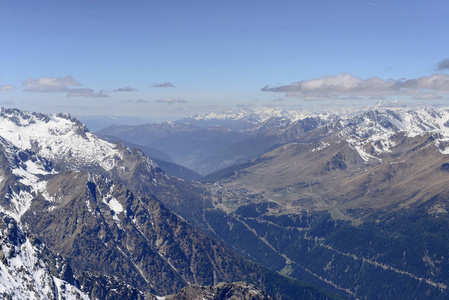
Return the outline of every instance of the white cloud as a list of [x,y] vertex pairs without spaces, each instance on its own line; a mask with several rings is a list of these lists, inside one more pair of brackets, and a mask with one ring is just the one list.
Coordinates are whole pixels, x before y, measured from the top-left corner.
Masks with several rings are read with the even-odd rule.
[[137,89],[129,87],[125,87],[123,88],[119,88],[113,91],[116,92],[128,92],[137,91]]
[[37,79],[29,78],[25,81],[24,86],[30,88],[38,89],[41,88],[45,89],[52,88],[58,88],[72,86],[77,86],[82,85],[77,81],[70,75],[67,76],[63,78],[57,77],[53,78],[45,77],[41,77]]
[[375,77],[367,79],[363,79],[351,75],[347,73],[341,73],[335,76],[326,76],[316,79],[295,82],[289,85],[273,87],[265,86],[261,91],[282,92],[288,97],[295,97],[307,100],[318,100],[339,98],[354,99],[354,97],[366,97],[377,98],[400,95],[416,96],[423,93],[444,94],[449,94],[449,75],[441,74],[436,74],[429,76],[425,76],[415,79],[400,79],[396,80],[392,79],[385,80]]
[[168,97],[164,97],[166,98],[159,99],[155,101],[161,103],[166,103],[170,105],[176,102],[176,99],[174,98]]
[[14,86],[10,85],[0,85],[0,91],[13,91],[15,89]]
[[166,83],[157,84],[153,84],[151,87],[163,88],[164,87],[170,87],[172,88],[177,87],[170,82],[164,82]]
[[94,98],[105,97],[109,97],[108,95],[104,94],[104,92],[102,90],[98,92],[96,92],[92,89],[86,88],[75,88],[73,89],[67,89],[67,97],[87,97]]
[[23,85],[27,88],[22,91],[27,92],[52,93],[66,93],[67,97],[88,97],[92,98],[105,97],[109,97],[102,91],[96,93],[93,89],[87,88],[71,88],[74,86],[78,86],[83,85],[76,80],[71,76],[69,75],[63,78],[57,77],[53,78],[47,77],[41,77],[36,79],[32,78],[28,78]]
[[182,103],[184,104],[188,102],[185,99],[181,98],[178,99],[170,97],[166,97],[161,99],[156,100],[156,102],[162,103],[166,103],[170,105],[171,105],[177,102],[178,103]]

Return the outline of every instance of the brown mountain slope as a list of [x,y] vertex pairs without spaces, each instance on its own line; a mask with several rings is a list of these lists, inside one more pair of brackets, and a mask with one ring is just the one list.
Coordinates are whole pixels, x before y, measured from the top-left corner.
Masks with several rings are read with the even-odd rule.
[[394,138],[395,145],[390,152],[385,152],[378,159],[369,155],[373,145],[369,144],[363,149],[368,157],[364,159],[357,149],[344,140],[330,139],[326,141],[300,144],[290,144],[278,148],[249,163],[247,167],[236,171],[221,182],[228,188],[244,188],[254,192],[263,194],[266,198],[281,204],[285,211],[320,210],[325,209],[333,212],[336,217],[344,217],[339,213],[357,219],[356,211],[362,209],[390,209],[394,207],[405,207],[417,201],[425,201],[437,195],[446,195],[449,191],[447,184],[449,177],[445,163],[449,162],[449,158],[436,149],[431,134],[407,138],[398,133]]

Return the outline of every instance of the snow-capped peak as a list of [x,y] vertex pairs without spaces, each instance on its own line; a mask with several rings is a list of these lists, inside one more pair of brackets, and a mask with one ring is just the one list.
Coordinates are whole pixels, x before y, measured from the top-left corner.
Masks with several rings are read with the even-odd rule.
[[[444,148],[445,142],[449,141],[449,108],[423,108],[413,110],[391,110],[375,109],[366,111],[358,114],[350,118],[343,120],[344,126],[341,132],[339,133],[340,137],[346,138],[348,142],[360,151],[369,143],[373,146],[375,154],[381,154],[385,152],[390,152],[395,145],[391,138],[397,133],[401,133],[410,138],[428,133],[434,134],[436,138],[435,144],[440,152],[444,154],[449,154],[449,149]],[[368,155],[363,156],[368,158]]]
[[20,222],[21,217],[31,206],[33,200],[39,196],[50,202],[54,201],[53,197],[47,192],[47,185],[48,177],[64,170],[91,172],[106,176],[128,183],[135,177],[132,181],[145,183],[154,180],[156,176],[165,176],[156,164],[140,151],[127,148],[119,144],[114,144],[101,139],[93,134],[79,121],[66,114],[42,115],[44,114],[23,112],[16,109],[0,109],[0,159],[3,153],[4,170],[0,170],[0,189],[7,185],[14,185],[7,189],[5,196],[8,200],[4,208],[0,209]]
[[59,160],[64,159],[76,169],[77,165],[89,163],[97,164],[105,170],[111,170],[114,166],[115,158],[121,155],[116,145],[97,138],[95,135],[88,131],[86,127],[68,114],[63,114],[45,115],[37,113],[29,113],[14,109],[1,109],[0,114],[0,135],[6,140],[19,149],[24,150],[32,150],[48,160]]

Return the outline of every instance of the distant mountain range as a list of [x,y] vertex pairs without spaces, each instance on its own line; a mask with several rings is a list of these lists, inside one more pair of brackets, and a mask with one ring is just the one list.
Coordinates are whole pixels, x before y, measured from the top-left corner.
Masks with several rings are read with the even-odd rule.
[[173,159],[166,154],[161,151],[148,146],[138,145],[114,136],[110,136],[98,135],[101,139],[114,143],[119,142],[131,149],[135,149],[137,148],[143,152],[162,169],[168,175],[177,177],[181,179],[190,180],[198,180],[203,177],[194,171],[180,165],[174,163]]
[[303,127],[295,130],[309,130],[318,125],[314,122],[317,118],[325,120],[328,116],[271,109],[262,109],[253,111],[243,110],[218,114],[206,114],[180,120],[176,122],[152,123],[133,126],[112,125],[100,130],[97,134],[121,139],[143,147],[151,147],[169,155],[178,164],[193,170],[204,176],[212,172],[255,157],[264,153],[274,146],[284,142],[289,139],[288,132],[285,137],[279,134],[278,130],[286,130],[290,127]]
[[[174,162],[197,172],[204,176],[211,173],[239,163],[248,161],[272,150],[279,146],[294,142],[304,143],[321,140],[331,130],[343,130],[340,134],[348,136],[347,140],[354,149],[359,149],[366,160],[370,154],[361,150],[366,143],[371,143],[376,151],[387,151],[388,135],[399,131],[405,132],[409,135],[438,128],[443,128],[441,124],[432,124],[432,113],[445,115],[444,109],[398,110],[368,110],[357,113],[347,113],[343,115],[306,113],[269,109],[243,110],[218,114],[205,114],[181,120],[177,122],[154,123],[132,126],[113,125],[101,130],[98,134],[118,138],[142,147],[150,147],[158,150],[172,158]],[[368,136],[372,138],[361,141],[359,137]],[[230,124],[229,128],[223,126],[223,120]],[[378,123],[374,122],[376,118],[380,119]],[[351,141],[350,136],[357,137]],[[211,126],[202,127],[206,123]],[[240,126],[243,121],[246,125]]]
[[252,128],[271,119],[276,119],[285,124],[293,122],[311,115],[310,113],[292,110],[286,110],[274,108],[260,107],[252,109],[244,108],[234,111],[228,111],[217,113],[208,113],[197,115],[179,120],[177,123],[186,123],[196,125],[200,127],[204,127],[223,126],[235,131],[240,131]]
[[110,136],[116,137],[125,140],[134,144],[157,149],[171,157],[176,163],[193,170],[203,175],[207,174],[211,170],[215,170],[220,167],[220,161],[214,163],[208,158],[215,153],[220,151],[228,146],[247,138],[247,134],[230,130],[219,126],[203,128],[191,124],[183,123],[178,123],[166,122],[157,124],[146,124],[134,126],[110,126],[98,132],[99,135]]

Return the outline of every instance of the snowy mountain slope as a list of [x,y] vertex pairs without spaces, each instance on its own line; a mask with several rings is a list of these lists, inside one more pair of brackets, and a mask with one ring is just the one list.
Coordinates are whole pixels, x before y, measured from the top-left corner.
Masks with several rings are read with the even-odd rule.
[[29,150],[24,151],[19,149],[2,138],[0,138],[0,193],[2,197],[0,201],[0,210],[11,216],[20,222],[21,217],[30,207],[32,200],[37,197],[42,197],[52,202],[52,200],[46,191],[46,179],[49,175],[58,173],[53,168],[52,164],[47,160]]
[[[27,237],[18,226],[14,219],[8,217],[0,212],[0,294],[3,299],[37,299],[89,299],[88,295],[79,290],[78,288],[64,280],[65,263],[61,260],[58,262],[53,259],[53,266],[48,266],[49,260],[45,261],[42,253],[46,251],[45,246],[38,241]],[[59,278],[51,274],[50,268],[55,268],[56,264],[61,264]]]
[[136,149],[131,150],[119,143],[111,143],[98,138],[93,134],[81,123],[67,114],[59,114],[48,116],[42,114],[25,112],[15,109],[2,109],[0,111],[0,144],[3,148],[3,152],[13,174],[21,178],[20,182],[31,187],[32,191],[39,191],[44,183],[36,178],[69,170],[91,172],[110,177],[115,180],[127,183],[132,180],[136,185],[143,185],[152,180],[159,181],[169,180],[159,167],[142,152]]
[[386,110],[370,110],[359,114],[351,118],[341,120],[343,127],[338,136],[348,141],[360,154],[365,160],[374,159],[381,159],[384,153],[392,152],[395,145],[395,136],[402,134],[409,138],[430,134],[435,140],[434,144],[442,154],[449,154],[449,150],[447,148],[449,140],[449,108],[425,108],[416,110],[400,110],[396,111]]
[[[264,120],[254,127],[261,134],[258,136],[278,136],[278,144],[285,144],[291,142],[310,142],[325,139],[331,137],[339,141],[343,139],[350,143],[365,159],[380,156],[384,153],[391,152],[391,148],[395,146],[394,140],[396,135],[400,133],[410,138],[420,135],[431,134],[435,139],[435,145],[443,155],[449,152],[446,148],[449,138],[449,108],[419,108],[421,109],[408,110],[404,109],[400,110],[370,109],[357,112],[345,113],[340,115],[325,113],[318,114],[306,113],[290,113],[290,123],[278,119],[275,113],[273,117]],[[257,135],[251,139],[257,139]],[[367,147],[371,148],[367,153]]]
[[341,137],[353,135],[363,139],[367,138],[369,142],[384,141],[396,132],[406,132],[407,136],[411,137],[428,132],[435,132],[441,134],[445,137],[449,137],[449,108],[421,108],[412,110],[402,109],[391,110],[381,109],[369,109],[357,112],[345,112],[340,114],[324,113],[314,113],[302,111],[286,110],[262,107],[251,109],[243,109],[218,113],[208,113],[191,117],[187,119],[200,121],[223,120],[251,120],[247,122],[256,125],[254,129],[282,128],[308,118],[314,118],[320,121],[323,126],[329,123],[340,123],[345,128],[341,133]]
[[29,113],[14,109],[2,109],[0,111],[0,136],[10,144],[20,150],[27,151],[33,151],[40,156],[48,160],[65,166],[77,171],[81,171],[90,168],[102,169],[105,172],[119,172],[127,167],[125,156],[130,156],[134,155],[135,159],[145,160],[148,169],[153,172],[160,171],[157,166],[142,153],[136,152],[132,154],[130,150],[119,144],[113,144],[98,138],[93,134],[81,123],[67,114],[57,114],[49,116],[37,113]]
[[1,109],[0,114],[0,131],[3,138],[19,149],[26,150],[32,150],[49,160],[58,161],[64,160],[75,168],[79,167],[86,164],[95,164],[108,171],[117,165],[117,161],[122,159],[121,153],[116,146],[112,144],[99,139],[89,132],[85,126],[78,121],[67,114],[59,114],[48,116],[36,113],[29,113],[13,109]]

